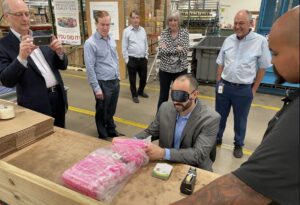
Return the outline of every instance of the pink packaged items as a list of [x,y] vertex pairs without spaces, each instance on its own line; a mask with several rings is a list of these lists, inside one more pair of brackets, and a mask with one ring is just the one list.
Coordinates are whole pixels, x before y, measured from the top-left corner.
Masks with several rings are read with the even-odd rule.
[[132,162],[138,167],[142,166],[146,163],[148,162],[148,158],[143,149],[147,147],[150,144],[142,140],[136,139],[115,139],[113,142],[112,149],[118,153],[122,155],[123,159],[126,161]]
[[95,151],[63,173],[62,178],[63,184],[74,190],[98,200],[102,200],[108,202],[112,200],[113,198],[121,189],[126,183],[132,174],[136,172],[140,167],[148,163],[148,157],[143,149],[149,144],[141,140],[131,139],[120,140],[115,140],[111,148],[100,148]]

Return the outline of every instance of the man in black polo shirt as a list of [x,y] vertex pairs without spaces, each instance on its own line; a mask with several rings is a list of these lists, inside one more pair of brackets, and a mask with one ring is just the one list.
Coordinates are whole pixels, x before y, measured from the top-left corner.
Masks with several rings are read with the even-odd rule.
[[[213,204],[237,204],[241,205],[270,204],[299,205],[299,106],[299,90],[289,93],[287,97],[283,99],[284,104],[282,109],[277,113],[269,123],[261,144],[258,147],[250,158],[235,171],[219,178],[195,193],[191,196],[181,200],[174,204],[178,205]],[[278,76],[277,83],[282,83],[286,81],[292,83],[300,83],[299,52],[299,21],[300,11],[299,6],[291,10],[281,17],[273,24],[269,37],[269,46],[272,53],[272,62],[275,72]]]

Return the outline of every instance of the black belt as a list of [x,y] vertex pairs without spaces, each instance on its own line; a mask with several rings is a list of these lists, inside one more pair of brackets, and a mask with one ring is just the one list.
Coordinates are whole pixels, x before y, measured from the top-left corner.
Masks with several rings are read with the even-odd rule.
[[118,77],[117,79],[109,80],[100,80],[98,81],[105,82],[112,82],[119,81]]
[[249,86],[252,84],[244,84],[234,83],[227,81],[223,79],[222,78],[222,82],[227,85],[234,86],[238,86],[236,87],[241,86]]
[[60,89],[60,85],[57,85],[47,88],[47,91],[50,93],[56,92]]
[[145,57],[138,58],[136,57],[129,56],[129,59],[139,60],[137,61],[145,60]]

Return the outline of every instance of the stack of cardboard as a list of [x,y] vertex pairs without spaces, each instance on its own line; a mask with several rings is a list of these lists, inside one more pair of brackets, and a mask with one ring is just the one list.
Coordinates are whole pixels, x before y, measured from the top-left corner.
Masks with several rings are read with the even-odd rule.
[[0,119],[0,158],[10,153],[29,145],[38,140],[53,133],[53,119],[50,117],[36,112],[16,105],[8,101],[2,100],[0,98],[0,104],[5,106],[6,105],[13,105],[15,112],[15,117],[11,119],[4,120]]
[[134,9],[140,12],[140,25],[144,27],[146,32],[148,36],[148,43],[149,45],[153,45],[150,49],[150,53],[155,52],[156,52],[155,46],[156,48],[158,39],[158,37],[163,29],[165,17],[165,12],[169,13],[171,5],[170,1],[162,0],[126,0],[125,7],[126,25],[129,25],[129,15],[130,11]]
[[64,45],[65,52],[68,54],[68,65],[71,66],[84,67],[84,59],[83,46],[80,46]]
[[126,9],[126,16],[129,16],[130,12],[133,10],[139,11],[140,9],[140,0],[127,0],[126,4],[124,6]]
[[151,34],[155,32],[155,26],[154,9],[154,2],[153,0],[147,1],[149,0],[141,0],[140,3],[140,16],[141,22],[140,22],[143,27],[144,25],[145,30],[147,34]]

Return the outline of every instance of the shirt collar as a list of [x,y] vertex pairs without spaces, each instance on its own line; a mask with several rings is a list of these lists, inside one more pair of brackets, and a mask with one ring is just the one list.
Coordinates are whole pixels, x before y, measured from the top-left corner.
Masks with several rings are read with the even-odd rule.
[[[98,31],[96,32],[96,36],[99,40],[100,39],[106,40]],[[107,38],[108,41],[109,39],[110,41],[110,35],[108,35]]]
[[254,38],[253,33],[254,32],[250,29],[249,33],[241,39],[240,40],[236,34],[236,38],[238,41],[245,40],[245,41],[250,40],[253,38]]
[[[17,40],[18,38],[20,42],[21,40],[21,34],[20,34],[12,28],[9,29],[13,32],[12,33],[17,37]],[[32,35],[32,32],[33,31],[29,30],[29,35],[33,36]]]
[[136,28],[131,25],[129,26],[130,30],[135,30],[139,31],[140,30],[140,26],[137,28]]

